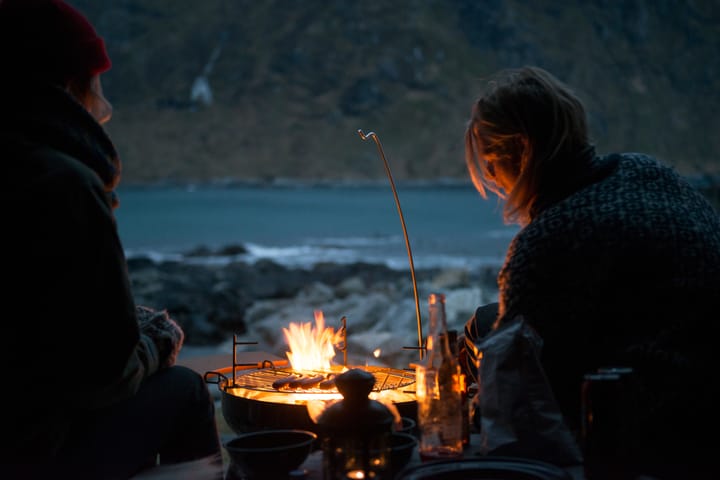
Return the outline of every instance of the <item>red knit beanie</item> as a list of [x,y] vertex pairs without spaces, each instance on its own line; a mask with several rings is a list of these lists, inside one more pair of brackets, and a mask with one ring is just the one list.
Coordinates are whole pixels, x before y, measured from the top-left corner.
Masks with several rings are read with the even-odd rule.
[[65,85],[69,79],[86,75],[90,76],[107,71],[111,65],[104,42],[84,15],[77,10],[61,0],[0,0],[0,63],[3,69],[2,75],[6,77],[11,76],[20,81],[42,81],[47,80]]

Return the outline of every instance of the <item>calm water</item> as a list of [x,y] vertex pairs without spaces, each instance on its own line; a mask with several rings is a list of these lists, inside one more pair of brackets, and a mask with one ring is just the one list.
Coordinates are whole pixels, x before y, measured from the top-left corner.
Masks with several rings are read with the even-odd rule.
[[[289,266],[309,266],[319,261],[383,263],[397,269],[407,269],[409,264],[401,223],[390,187],[200,187],[196,188],[168,187],[146,189],[120,188],[120,208],[116,211],[121,238],[129,256],[148,255],[156,258],[173,257],[202,246],[215,250],[228,245],[244,245],[250,253],[242,259],[252,261],[265,257]],[[474,266],[499,263],[517,227],[502,224],[500,208],[494,198],[483,200],[472,187],[403,187],[398,185],[398,193],[408,233],[415,266]],[[203,261],[223,261],[216,258]]]

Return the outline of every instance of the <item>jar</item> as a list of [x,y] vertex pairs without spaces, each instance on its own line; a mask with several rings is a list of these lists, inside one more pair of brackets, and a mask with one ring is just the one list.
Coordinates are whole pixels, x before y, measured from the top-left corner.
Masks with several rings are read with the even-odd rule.
[[388,407],[368,396],[374,387],[375,379],[374,374],[355,367],[337,376],[335,382],[344,399],[329,406],[318,418],[318,424],[323,454],[323,480],[368,479],[382,480],[391,478],[390,436],[392,432],[394,417]]

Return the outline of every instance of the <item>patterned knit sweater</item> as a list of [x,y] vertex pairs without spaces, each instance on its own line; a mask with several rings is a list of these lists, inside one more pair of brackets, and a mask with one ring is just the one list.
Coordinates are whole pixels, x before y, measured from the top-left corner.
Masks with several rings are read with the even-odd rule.
[[[673,452],[678,443],[668,440],[668,432],[693,434],[698,422],[707,420],[713,408],[709,400],[713,382],[705,375],[714,360],[720,314],[720,217],[707,200],[671,169],[644,154],[628,153],[593,157],[582,180],[564,179],[567,195],[549,203],[513,238],[499,276],[499,325],[522,314],[543,338],[542,363],[568,425],[577,429],[580,417],[580,387],[583,375],[605,366],[628,366],[634,368],[643,384],[632,400],[641,405],[632,428],[636,439],[639,431],[644,440],[667,444]],[[665,449],[659,445],[655,452]]]

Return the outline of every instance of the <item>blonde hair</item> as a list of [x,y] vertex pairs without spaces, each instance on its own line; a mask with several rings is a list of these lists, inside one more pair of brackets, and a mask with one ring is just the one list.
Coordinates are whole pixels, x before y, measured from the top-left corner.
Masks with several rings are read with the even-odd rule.
[[[486,199],[488,189],[506,201],[503,212],[504,222],[526,224],[532,219],[537,200],[544,186],[553,184],[552,178],[562,174],[578,154],[589,147],[585,109],[582,103],[568,87],[545,70],[537,67],[525,67],[500,71],[487,82],[486,88],[474,105],[465,133],[465,157],[467,168],[476,189]],[[495,181],[499,168],[504,176],[513,179],[513,186],[507,191]]]

